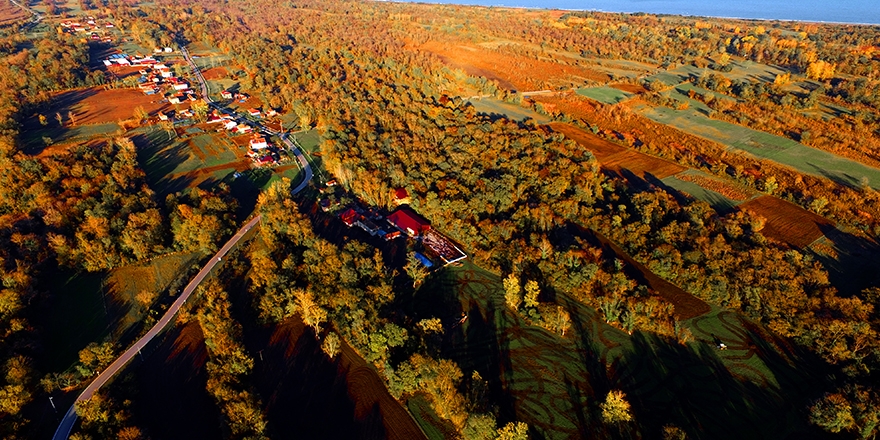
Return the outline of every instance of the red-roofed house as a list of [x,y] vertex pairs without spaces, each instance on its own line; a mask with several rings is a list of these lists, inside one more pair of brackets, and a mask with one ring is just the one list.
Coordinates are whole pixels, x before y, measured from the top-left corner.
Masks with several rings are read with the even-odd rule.
[[268,144],[266,140],[261,136],[256,136],[249,141],[250,147],[251,148],[256,150],[259,149],[263,149],[268,148]]
[[360,216],[353,208],[349,208],[343,212],[340,216],[340,218],[347,226],[351,227],[356,223]]
[[410,209],[404,207],[399,209],[387,217],[389,222],[399,229],[407,233],[409,236],[414,237],[430,229],[430,224],[423,218]]

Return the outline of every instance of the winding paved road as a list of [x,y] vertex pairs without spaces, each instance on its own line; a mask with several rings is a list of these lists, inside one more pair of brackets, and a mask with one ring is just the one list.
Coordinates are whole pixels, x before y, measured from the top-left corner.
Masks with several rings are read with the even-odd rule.
[[[84,389],[65,414],[54,435],[52,440],[67,440],[77,419],[75,404],[89,399],[104,385],[126,366],[138,352],[150,342],[170,324],[177,313],[201,282],[205,279],[228,252],[254,227],[261,221],[261,216],[257,215],[242,227],[208,262],[190,282],[162,317],[150,330],[119,357]],[[295,194],[301,191],[307,186],[313,175],[311,167],[300,149],[283,133],[277,133],[261,125],[257,124],[264,133],[278,135],[293,152],[304,172],[304,178],[291,192]],[[220,108],[210,98],[207,93],[207,84],[186,50],[182,49],[183,54],[192,67],[200,83],[201,89],[206,101],[213,107]]]

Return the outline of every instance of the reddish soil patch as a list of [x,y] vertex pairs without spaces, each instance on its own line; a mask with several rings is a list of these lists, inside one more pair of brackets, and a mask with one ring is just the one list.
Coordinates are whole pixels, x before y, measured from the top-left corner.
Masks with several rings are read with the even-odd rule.
[[577,127],[564,123],[555,122],[548,125],[555,131],[564,134],[567,138],[571,139],[590,150],[600,161],[615,154],[623,152],[627,150],[627,148],[600,138]]
[[298,317],[286,321],[275,328],[263,353],[266,362],[261,364],[264,371],[256,372],[270,425],[279,432],[295,432],[302,438],[379,438],[407,440],[425,438],[421,430],[403,406],[391,396],[375,370],[346,345],[342,346],[342,352],[332,361],[322,352],[311,330],[306,328]]
[[236,146],[245,148],[249,146],[249,143],[253,136],[254,135],[247,134],[241,135],[233,136],[229,138]]
[[741,211],[749,211],[766,219],[765,225],[761,233],[767,237],[779,240],[798,248],[804,248],[825,234],[821,231],[826,228],[834,228],[833,224],[823,217],[803,209],[791,203],[772,196],[762,196],[738,206]]
[[166,103],[160,104],[161,96],[157,95],[148,96],[135,89],[119,89],[105,90],[96,87],[63,92],[54,96],[52,107],[46,113],[50,120],[54,117],[55,113],[61,113],[67,124],[69,112],[74,111],[77,125],[115,122],[132,118],[134,109],[139,106],[143,107],[151,116],[155,116],[159,111],[167,112],[174,107]]
[[3,1],[0,5],[0,24],[3,24],[26,17],[27,14],[22,9],[7,1]]
[[568,86],[572,83],[581,83],[586,79],[603,82],[610,78],[605,74],[581,67],[565,65],[543,60],[538,60],[526,57],[519,57],[490,49],[446,42],[432,41],[420,46],[421,50],[437,55],[445,65],[461,69],[473,76],[481,76],[497,81],[502,88],[510,90],[525,91],[551,89],[561,86]]
[[610,87],[630,93],[639,94],[647,92],[647,90],[642,85],[638,84],[609,84],[609,88]]
[[215,67],[202,71],[203,77],[207,80],[214,80],[223,79],[228,76],[228,71],[223,67]]
[[593,152],[603,168],[623,174],[631,173],[643,179],[647,173],[658,179],[677,174],[685,170],[686,168],[673,162],[647,155],[613,143],[581,129],[564,123],[551,123],[550,126],[553,130],[561,133]]
[[632,150],[627,151],[616,154],[599,161],[604,168],[622,173],[629,172],[635,174],[638,178],[643,178],[650,174],[653,177],[660,179],[677,174],[687,169],[687,168],[673,162],[651,156]]

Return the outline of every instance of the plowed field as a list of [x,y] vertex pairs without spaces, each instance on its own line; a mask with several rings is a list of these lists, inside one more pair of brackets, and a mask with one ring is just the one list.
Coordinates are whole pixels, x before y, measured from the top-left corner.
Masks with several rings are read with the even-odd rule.
[[46,113],[50,125],[58,123],[54,119],[56,113],[61,113],[66,126],[70,124],[69,113],[73,111],[76,121],[76,125],[108,123],[132,118],[134,109],[139,106],[143,107],[151,116],[155,116],[159,111],[167,112],[173,108],[170,104],[157,102],[162,98],[157,95],[148,96],[135,89],[119,89],[105,90],[96,87],[64,92],[53,97],[53,105]]
[[675,163],[634,151],[600,138],[579,128],[564,123],[553,123],[549,125],[553,130],[561,133],[593,152],[603,168],[623,174],[631,173],[640,178],[644,178],[648,175],[660,179],[683,172],[686,168]]
[[822,236],[824,228],[834,228],[833,224],[825,218],[801,208],[786,201],[770,196],[762,196],[738,206],[741,210],[752,212],[765,218],[766,222],[762,234],[768,237],[780,240],[798,248],[804,248]]

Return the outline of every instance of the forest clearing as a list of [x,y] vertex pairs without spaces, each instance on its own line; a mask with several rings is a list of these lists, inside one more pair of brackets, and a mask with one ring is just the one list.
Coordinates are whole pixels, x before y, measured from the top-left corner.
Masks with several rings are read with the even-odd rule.
[[505,90],[522,92],[535,90],[554,89],[561,87],[570,87],[574,84],[581,84],[585,81],[607,81],[607,75],[585,67],[567,65],[541,59],[526,59],[521,55],[517,56],[512,53],[518,49],[516,45],[507,50],[499,48],[492,50],[485,47],[475,47],[462,44],[450,44],[432,41],[420,46],[421,50],[435,54],[450,67],[462,69],[469,75],[497,81],[499,86]]

